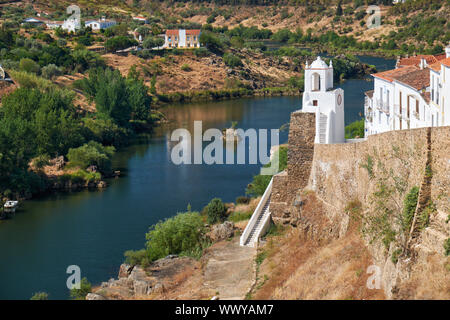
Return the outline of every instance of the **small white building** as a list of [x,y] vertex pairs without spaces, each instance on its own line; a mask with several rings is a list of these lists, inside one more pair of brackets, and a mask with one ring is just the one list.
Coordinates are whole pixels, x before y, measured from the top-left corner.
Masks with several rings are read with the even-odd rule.
[[115,20],[111,20],[107,19],[104,17],[103,17],[99,20],[90,20],[85,22],[85,26],[87,27],[91,27],[92,30],[97,30],[106,29],[113,26],[117,24]]
[[437,55],[422,55],[400,59],[395,69],[373,74],[374,80],[374,90],[366,92],[365,103],[365,136],[393,130],[399,130],[437,126],[450,126],[450,81],[446,80],[450,78],[450,46],[447,46],[445,54]]
[[133,20],[144,22],[146,25],[148,22],[147,18],[146,18],[142,16],[135,16],[134,15]]
[[316,113],[316,132],[315,143],[323,143],[327,144],[334,143],[345,143],[344,101],[344,91],[340,88],[334,88],[333,79],[333,68],[331,60],[329,67],[319,56],[310,66],[307,61],[305,68],[304,80],[305,86],[303,97],[303,104],[302,111]]
[[81,24],[80,20],[76,19],[68,19],[63,22],[62,26],[61,26],[63,30],[65,30],[69,32],[77,32],[75,31],[81,29]]

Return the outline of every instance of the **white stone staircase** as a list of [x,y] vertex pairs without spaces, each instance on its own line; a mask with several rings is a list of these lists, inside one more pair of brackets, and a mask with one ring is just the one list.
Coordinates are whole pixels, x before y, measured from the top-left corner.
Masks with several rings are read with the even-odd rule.
[[326,139],[327,121],[327,117],[325,114],[321,113],[320,112],[319,119],[319,141],[321,144],[325,144],[326,143]]
[[270,224],[270,202],[273,179],[272,178],[262,197],[250,219],[240,239],[240,245],[243,246],[256,247],[258,243],[259,239],[267,230]]

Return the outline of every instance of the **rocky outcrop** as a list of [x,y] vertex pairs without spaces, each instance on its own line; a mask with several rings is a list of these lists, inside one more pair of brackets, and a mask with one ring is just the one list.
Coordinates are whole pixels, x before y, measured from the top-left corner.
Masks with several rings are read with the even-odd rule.
[[216,225],[211,226],[211,230],[207,235],[211,240],[212,242],[216,242],[228,239],[232,237],[234,233],[234,223],[229,221],[225,221],[224,223]]
[[131,266],[126,264],[122,264],[119,269],[118,278],[101,283],[100,288],[93,293],[89,294],[86,299],[91,300],[114,299],[133,299],[154,294],[160,294],[164,292],[166,284],[170,282],[169,279],[189,266],[195,263],[194,259],[187,257],[179,257],[175,255],[170,255],[151,263],[149,267],[144,268],[141,266]]

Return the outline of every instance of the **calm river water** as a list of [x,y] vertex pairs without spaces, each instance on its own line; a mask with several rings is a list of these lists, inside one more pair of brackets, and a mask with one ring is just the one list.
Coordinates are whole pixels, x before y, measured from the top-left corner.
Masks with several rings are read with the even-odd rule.
[[[214,197],[219,197],[226,201],[233,201],[236,197],[244,194],[246,186],[259,171],[260,165],[174,165],[170,160],[170,133],[175,128],[192,126],[194,120],[203,120],[203,130],[210,128],[225,128],[233,121],[238,121],[238,128],[275,129],[289,122],[290,113],[301,107],[301,97],[275,97],[271,98],[255,98],[171,106],[162,111],[172,120],[170,125],[158,128],[154,136],[145,143],[131,146],[117,153],[114,159],[114,166],[121,169],[124,174],[121,178],[111,181],[110,186],[102,191],[86,191],[53,195],[22,203],[21,210],[14,218],[0,223],[0,299],[29,299],[35,292],[46,291],[51,299],[68,299],[66,267],[70,265],[79,265],[83,277],[96,284],[117,276],[118,268],[123,260],[123,252],[129,249],[139,249],[144,246],[145,236],[149,226],[163,219],[185,210],[188,204],[198,211]],[[372,81],[362,80],[349,80],[339,85],[345,90],[346,124],[360,118],[359,113],[363,112],[364,91],[370,90],[373,85]],[[365,62],[376,65],[380,70],[394,67],[394,61],[370,57],[359,57]],[[287,142],[287,131],[281,131],[280,143]]]

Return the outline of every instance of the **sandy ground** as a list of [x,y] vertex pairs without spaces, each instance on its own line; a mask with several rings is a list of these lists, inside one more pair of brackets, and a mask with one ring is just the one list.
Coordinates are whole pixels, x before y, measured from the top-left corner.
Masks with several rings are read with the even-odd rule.
[[204,272],[204,280],[203,287],[214,289],[221,300],[235,300],[244,299],[246,294],[252,286],[255,275],[254,261],[256,252],[254,248],[239,246],[239,237],[234,237],[231,241],[227,241],[217,244],[214,249],[207,253],[206,257],[208,260]]

